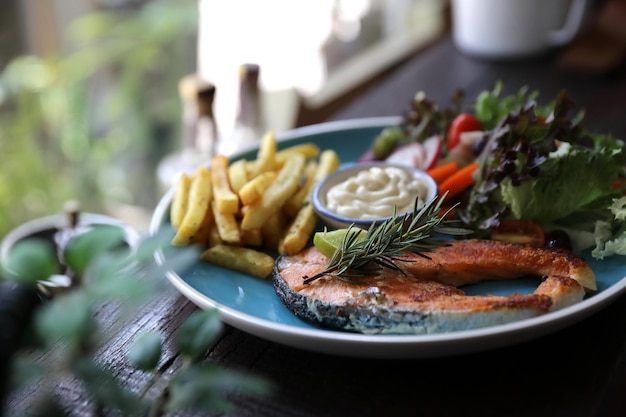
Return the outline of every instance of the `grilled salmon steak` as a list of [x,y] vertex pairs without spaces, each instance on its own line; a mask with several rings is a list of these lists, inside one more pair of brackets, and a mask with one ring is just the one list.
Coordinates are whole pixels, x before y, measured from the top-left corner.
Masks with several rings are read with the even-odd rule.
[[[274,287],[280,299],[295,315],[320,327],[372,334],[415,334],[438,333],[472,329],[506,323],[537,316],[580,302],[586,293],[597,289],[594,273],[586,262],[570,252],[497,241],[495,240],[456,240],[425,254],[428,258],[410,252],[396,263],[404,273],[384,268],[375,275],[354,278],[355,283],[348,283],[330,275],[324,275],[308,284],[304,280],[325,270],[329,260],[313,246],[294,256],[282,256],[277,259],[274,268]],[[509,280],[531,276],[542,277],[541,285],[531,294],[515,294],[508,296],[482,295],[466,295],[460,286],[492,280]]]

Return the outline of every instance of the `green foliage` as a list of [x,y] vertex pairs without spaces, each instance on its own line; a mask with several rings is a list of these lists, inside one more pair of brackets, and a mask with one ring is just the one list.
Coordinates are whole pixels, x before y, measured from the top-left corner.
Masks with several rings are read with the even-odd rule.
[[32,286],[40,280],[46,279],[52,275],[58,273],[59,266],[52,248],[49,243],[41,239],[35,238],[29,240],[17,242],[11,249],[9,253],[8,261],[2,265],[2,275],[25,285]]
[[[518,112],[527,104],[536,100],[539,95],[538,91],[529,92],[527,87],[523,87],[515,94],[502,96],[503,84],[501,81],[497,81],[492,91],[484,90],[478,96],[473,106],[476,116],[485,130],[490,130],[496,127],[499,122],[510,113]],[[554,104],[550,104],[542,107],[536,107],[537,114],[543,117],[548,116]]]
[[135,340],[131,346],[127,354],[127,359],[135,368],[146,371],[154,370],[158,366],[162,353],[162,337],[160,333],[156,332],[143,332]]
[[186,357],[193,360],[203,357],[222,331],[222,326],[219,320],[219,316],[216,310],[203,310],[194,312],[181,327],[177,342],[177,347],[182,356]]
[[51,347],[59,340],[66,342],[69,348],[80,350],[85,343],[92,344],[90,338],[96,329],[96,323],[93,314],[93,305],[88,297],[83,292],[70,292],[70,293],[58,295],[55,301],[44,305],[37,312],[35,319],[35,325],[37,333],[46,344]]
[[[241,374],[203,363],[203,358],[223,329],[217,310],[200,310],[192,314],[182,325],[175,345],[185,362],[157,400],[149,404],[143,396],[152,386],[150,381],[138,393],[126,389],[96,357],[102,341],[112,338],[96,323],[95,312],[104,304],[116,300],[122,313],[137,313],[151,301],[158,292],[164,271],[183,268],[197,261],[199,254],[196,248],[178,248],[172,254],[170,243],[173,235],[170,229],[153,236],[146,237],[132,245],[131,250],[120,250],[120,244],[126,241],[124,233],[112,233],[110,227],[93,227],[84,229],[76,229],[78,234],[67,241],[66,262],[70,271],[84,271],[86,277],[74,276],[75,284],[42,305],[35,313],[34,326],[36,345],[26,346],[16,362],[13,386],[16,390],[34,380],[45,380],[41,387],[52,387],[71,374],[84,384],[95,406],[102,406],[119,411],[126,415],[163,415],[167,410],[194,409],[221,411],[233,409],[225,395],[234,391],[246,395],[264,395],[270,392],[270,384],[262,379]],[[47,280],[48,265],[59,262],[49,244],[44,252],[34,240],[24,239],[19,251],[10,251],[7,263],[15,271],[22,271],[43,281]],[[163,337],[154,330],[139,335],[132,344],[126,356],[130,364],[142,371],[153,372],[156,378],[159,374],[158,366],[163,350]],[[48,364],[36,360],[43,350],[52,351],[61,356]],[[154,258],[155,252],[168,252],[167,262],[157,266]],[[43,393],[44,398],[54,398],[53,393]],[[18,281],[23,280],[13,272],[13,277]],[[51,406],[59,407],[53,399]]]
[[102,229],[95,233],[82,233],[73,238],[64,251],[64,255],[66,263],[71,264],[74,272],[79,275],[84,275],[89,265],[99,256],[121,245],[124,240],[124,230],[118,227],[109,225],[98,225],[97,228]]
[[198,366],[185,369],[175,377],[170,388],[171,398],[166,408],[169,412],[184,409],[190,409],[203,410],[211,412],[228,412],[233,410],[233,406],[225,399],[228,394],[236,393],[242,395],[254,395],[258,396],[267,395],[273,390],[271,384],[260,378],[211,366]]
[[84,201],[86,211],[101,212],[118,203],[152,207],[159,194],[153,169],[157,161],[172,148],[172,139],[178,134],[181,110],[177,92],[177,80],[195,69],[196,37],[198,24],[197,0],[152,0],[134,11],[99,11],[77,19],[67,29],[67,34],[78,47],[62,56],[18,56],[0,74],[0,210],[3,214],[0,224],[0,236],[31,218],[41,217],[71,198]]
[[86,386],[92,398],[96,403],[105,405],[110,408],[116,409],[122,411],[126,415],[138,415],[139,412],[147,410],[147,405],[143,404],[133,393],[124,389],[119,382],[110,372],[94,362],[91,357],[78,357],[73,360],[69,366],[74,375],[78,377]]
[[[80,200],[85,211],[102,212],[119,203],[153,207],[159,194],[153,169],[162,156],[170,151],[180,129],[181,110],[177,90],[179,78],[195,70],[197,23],[197,0],[152,0],[133,11],[99,11],[75,20],[66,30],[78,48],[60,56],[19,56],[0,73],[0,210],[0,236],[27,220],[44,216],[68,200]],[[242,393],[259,394],[268,392],[268,384],[262,380],[201,364],[201,360],[222,329],[217,312],[210,310],[194,313],[182,327],[180,340],[175,343],[188,361],[169,387],[155,404],[147,404],[141,394],[152,387],[148,386],[138,394],[126,390],[95,357],[100,341],[108,339],[95,319],[95,313],[102,305],[114,303],[119,306],[120,320],[148,304],[160,290],[165,270],[179,270],[198,260],[198,251],[192,248],[170,248],[171,231],[143,239],[130,251],[123,245],[125,237],[119,230],[97,227],[69,238],[59,260],[55,250],[31,239],[16,245],[2,271],[3,276],[28,285],[47,280],[60,273],[63,261],[74,285],[57,294],[36,312],[33,328],[38,345],[28,345],[15,361],[15,389],[34,380],[46,379],[42,387],[51,387],[71,374],[84,384],[96,406],[106,405],[128,415],[146,414],[159,415],[168,409],[201,407],[216,410],[228,409],[228,402],[221,396],[239,386]],[[134,342],[126,358],[140,370],[155,372],[162,353],[161,335],[152,332],[143,335]],[[35,359],[42,351],[58,345],[60,340],[67,348],[58,353],[64,356],[52,362],[53,369]],[[53,393],[44,394],[40,415],[64,415]],[[154,261],[155,252],[168,252],[167,265],[157,265]]]

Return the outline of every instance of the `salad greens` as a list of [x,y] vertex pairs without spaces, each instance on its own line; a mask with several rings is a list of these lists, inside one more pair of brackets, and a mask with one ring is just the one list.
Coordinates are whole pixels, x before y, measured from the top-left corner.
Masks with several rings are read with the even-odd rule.
[[[623,195],[625,189],[613,185],[625,173],[626,159],[623,142],[606,135],[589,132],[582,126],[583,116],[580,112],[575,117],[569,116],[575,106],[566,92],[561,92],[551,104],[539,110],[534,100],[523,103],[525,92],[501,101],[501,107],[494,106],[496,94],[483,94],[476,106],[483,112],[477,114],[478,119],[493,122],[495,114],[506,114],[488,133],[487,144],[478,159],[480,165],[477,176],[466,203],[459,213],[464,222],[480,232],[496,227],[505,219],[523,219],[537,223],[544,227],[559,227],[594,232],[596,247],[593,256],[598,257],[617,253],[626,254],[626,242],[620,247],[615,233],[622,229],[613,225],[620,220],[615,219],[611,208],[614,201]],[[519,108],[511,111],[514,106]]]
[[[457,210],[457,214],[464,224],[476,231],[477,236],[486,236],[504,220],[527,220],[538,224],[547,230],[565,229],[573,240],[580,239],[574,246],[583,249],[595,245],[592,255],[598,259],[616,254],[626,255],[626,151],[624,142],[609,135],[592,132],[584,128],[584,112],[577,109],[566,91],[560,92],[555,99],[544,105],[537,104],[538,92],[529,92],[525,86],[515,94],[502,96],[502,83],[498,82],[492,91],[482,91],[471,106],[472,113],[480,122],[483,128],[482,150],[475,156],[479,167],[475,175],[475,184],[465,193]],[[395,130],[382,132],[376,140],[398,143],[423,140],[436,133],[444,138],[452,119],[460,113],[460,102],[464,94],[457,92],[453,100],[454,106],[441,110],[419,93],[409,113]],[[445,156],[446,149],[442,149],[441,155]]]
[[[441,156],[445,156],[448,152],[446,139],[452,122],[463,110],[462,105],[465,98],[464,90],[456,89],[450,101],[450,106],[442,107],[428,98],[424,92],[418,92],[410,103],[410,107],[402,116],[402,120],[397,126],[393,126],[383,129],[373,141],[372,150],[374,159],[381,160],[391,154],[396,147],[416,142],[422,143],[433,135],[438,135],[441,139]],[[479,94],[472,106],[473,112],[485,130],[490,130],[496,127],[497,123],[510,113],[519,111],[526,103],[533,102],[538,96],[538,92],[528,92],[528,87],[522,87],[517,94],[501,97],[503,85],[499,80],[492,91],[484,91]],[[537,114],[545,118],[551,111],[552,107],[550,104],[543,107],[536,107]]]
[[[515,185],[510,177],[501,182],[499,193],[503,203],[510,207],[513,217],[520,219],[525,219],[545,224],[562,219],[580,210],[590,210],[605,209],[616,194],[610,187],[615,180],[620,167],[615,163],[616,150],[611,148],[601,148],[596,151],[584,150],[564,145],[560,145],[569,149],[566,153],[555,152],[544,161],[540,168],[544,173]],[[564,172],[568,175],[555,175]]]
[[[490,130],[496,127],[501,120],[509,114],[518,112],[528,103],[535,102],[539,95],[538,91],[529,92],[528,87],[524,86],[519,89],[516,94],[501,97],[503,85],[501,81],[497,81],[492,91],[486,90],[480,93],[477,97],[473,107],[475,115],[481,123],[485,130]],[[535,110],[538,116],[545,118],[549,115],[555,103],[549,103],[548,105],[542,106],[537,106]]]
[[[478,230],[486,230],[498,226],[502,219],[522,219],[532,221],[544,226],[554,223],[576,221],[579,226],[582,218],[587,219],[585,227],[593,229],[596,221],[610,219],[611,213],[609,207],[614,199],[620,197],[624,191],[612,186],[625,170],[624,143],[609,136],[587,132],[582,126],[583,116],[569,117],[574,105],[566,92],[561,92],[551,105],[551,112],[545,117],[539,115],[534,101],[528,101],[517,111],[507,113],[488,134],[487,144],[478,159],[480,167],[477,173],[476,183],[470,192],[467,204],[460,210],[463,221]],[[504,101],[501,111],[510,109],[510,101]],[[489,102],[493,104],[492,95]]]
[[607,256],[617,254],[626,255],[626,195],[618,199],[615,199],[609,209],[613,215],[613,218],[606,220],[600,220],[596,222],[594,231],[596,247],[592,251],[592,256],[597,259],[602,259]]
[[447,153],[446,142],[446,137],[449,127],[453,120],[461,111],[461,106],[465,93],[461,90],[457,90],[452,97],[452,103],[451,107],[441,108],[422,92],[418,92],[410,104],[410,109],[403,114],[401,122],[396,126],[385,128],[374,140],[372,146],[373,158],[379,160],[384,159],[392,153],[396,147],[417,142],[421,143],[434,135],[440,135],[442,145],[441,152],[443,156]]

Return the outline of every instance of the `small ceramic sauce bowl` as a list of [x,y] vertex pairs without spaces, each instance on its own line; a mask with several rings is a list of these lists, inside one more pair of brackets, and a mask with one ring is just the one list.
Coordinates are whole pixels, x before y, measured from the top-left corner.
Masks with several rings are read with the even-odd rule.
[[[438,188],[435,180],[423,170],[406,165],[378,161],[376,162],[358,163],[338,170],[321,181],[314,189],[312,195],[312,204],[318,215],[329,228],[346,228],[353,225],[367,230],[374,223],[378,225],[393,217],[393,210],[388,216],[364,219],[359,215],[347,216],[339,214],[330,208],[328,199],[329,191],[335,186],[356,177],[362,171],[369,171],[373,168],[380,168],[391,167],[399,169],[409,174],[409,177],[418,181],[423,189],[422,202],[417,206],[418,211],[438,196]],[[409,206],[406,210],[397,212],[395,216],[399,219],[413,211],[416,194],[412,194]]]

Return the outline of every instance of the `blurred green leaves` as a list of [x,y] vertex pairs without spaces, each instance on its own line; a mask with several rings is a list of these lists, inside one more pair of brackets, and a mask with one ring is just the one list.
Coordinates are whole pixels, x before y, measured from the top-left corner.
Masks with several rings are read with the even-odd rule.
[[203,410],[211,412],[228,412],[233,411],[233,404],[226,399],[234,393],[241,395],[261,396],[270,394],[274,386],[268,381],[260,377],[223,369],[215,366],[206,365],[190,367],[177,374],[170,387],[171,398],[165,408],[170,412],[187,409]]
[[152,371],[158,366],[162,353],[162,337],[160,333],[152,331],[141,333],[133,343],[127,353],[128,361],[137,369],[145,371]]
[[35,320],[35,325],[38,335],[51,347],[58,341],[66,343],[70,352],[80,351],[86,343],[90,347],[92,341],[90,337],[95,331],[97,327],[93,314],[94,305],[87,295],[81,292],[72,292],[64,294],[58,295],[55,302],[44,304],[37,313]]
[[98,11],[75,20],[67,29],[67,34],[78,47],[59,56],[19,56],[9,63],[0,75],[0,210],[0,236],[27,220],[56,212],[68,198],[80,200],[87,211],[104,212],[116,204],[131,204],[151,208],[159,196],[153,169],[156,161],[176,143],[181,111],[177,91],[177,83],[181,77],[195,70],[196,36],[198,23],[197,0],[151,0],[135,10],[114,11],[108,10]]
[[[138,390],[127,390],[110,370],[96,359],[104,341],[111,339],[114,335],[100,326],[97,315],[102,307],[124,322],[124,313],[137,314],[154,300],[164,273],[169,270],[181,270],[198,260],[199,249],[191,247],[173,249],[169,244],[173,236],[172,230],[164,229],[158,234],[131,241],[123,228],[112,225],[91,225],[67,230],[72,233],[67,239],[56,238],[55,242],[62,242],[67,246],[55,250],[49,241],[37,238],[26,238],[15,244],[8,254],[3,267],[7,278],[32,285],[36,281],[47,281],[56,273],[61,261],[56,256],[61,253],[74,278],[74,284],[59,291],[34,312],[34,337],[17,359],[13,385],[16,390],[34,380],[45,380],[41,387],[52,387],[70,375],[81,381],[95,406],[106,406],[128,415],[162,415],[168,411],[190,409],[218,412],[233,410],[227,395],[268,395],[273,388],[269,382],[261,378],[217,367],[206,360],[207,354],[218,339],[223,329],[219,314],[215,309],[196,310],[182,323],[174,341],[175,353],[183,359],[181,368],[175,371],[168,386],[158,388],[162,394],[152,402],[143,396],[154,388],[152,384],[161,373],[159,367],[164,351],[164,339],[158,330],[150,330],[139,333],[126,353],[125,359],[137,369],[153,376]],[[56,360],[46,363],[39,360],[42,351],[54,352]],[[168,253],[161,265],[155,262],[155,253]],[[53,398],[53,392],[42,392],[43,398]]]
[[[76,274],[81,275],[85,274],[89,265],[97,259],[97,257],[116,248],[121,248],[124,243],[125,233],[123,229],[119,227],[110,225],[96,225],[92,231],[79,234],[72,238],[65,249],[64,253],[64,257],[67,264],[72,265],[72,269]],[[124,258],[123,254],[118,254],[118,257]],[[131,249],[126,245],[126,249]]]
[[[0,210],[0,236],[26,221],[55,212],[68,200],[79,200],[84,211],[104,213],[117,203],[153,207],[159,194],[153,169],[160,158],[171,150],[180,130],[181,109],[177,91],[178,80],[196,69],[197,0],[151,0],[131,11],[98,11],[78,19],[67,28],[67,33],[78,47],[59,56],[19,56],[0,73]],[[85,384],[97,406],[104,404],[127,414],[143,413],[149,407],[158,407],[158,411],[199,407],[212,411],[230,409],[224,393],[264,394],[269,392],[269,384],[260,379],[218,368],[204,362],[206,354],[223,328],[216,310],[197,311],[181,327],[175,348],[187,361],[160,399],[149,404],[139,395],[124,389],[95,357],[101,341],[109,338],[98,325],[95,312],[104,305],[110,313],[125,317],[150,303],[163,284],[163,275],[170,270],[181,270],[199,258],[198,248],[170,248],[171,230],[143,240],[130,252],[119,246],[124,237],[118,232],[96,228],[70,240],[64,255],[66,263],[79,278],[76,286],[56,296],[37,311],[34,325],[40,346],[29,346],[28,355],[62,342],[68,349],[60,350],[67,356],[53,363],[66,367],[48,369],[28,356],[19,358],[19,385],[43,376],[53,382],[72,374]],[[19,271],[10,278],[33,284],[60,272],[54,251],[31,241],[6,264]],[[155,331],[140,334],[125,357],[140,370],[157,374],[163,349],[161,335]],[[167,261],[160,265],[154,262],[156,254],[167,254]]]
[[177,341],[177,347],[182,356],[194,361],[204,356],[218,337],[222,330],[222,325],[217,310],[210,309],[196,312],[189,316],[185,322],[181,327]]
[[39,280],[47,280],[50,276],[59,273],[59,265],[56,259],[55,254],[50,244],[46,240],[35,238],[17,242],[9,251],[6,262],[2,266],[2,276],[20,283],[27,286],[35,286]]

